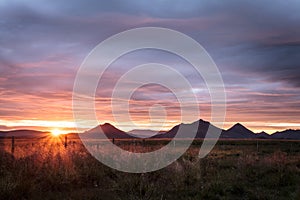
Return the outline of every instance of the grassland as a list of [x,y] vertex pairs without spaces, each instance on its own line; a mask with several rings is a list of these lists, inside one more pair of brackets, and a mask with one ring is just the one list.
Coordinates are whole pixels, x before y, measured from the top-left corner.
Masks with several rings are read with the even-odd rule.
[[[89,154],[79,140],[74,138],[68,140],[68,145],[65,149],[63,138],[48,138],[39,139],[16,139],[14,152],[12,156],[10,139],[1,139],[0,146],[0,199],[112,199],[225,199],[266,199],[275,200],[300,199],[300,141],[261,140],[257,141],[223,140],[219,141],[209,155],[202,159],[197,157],[202,140],[194,141],[189,150],[177,161],[165,168],[154,172],[139,174],[132,174],[116,171],[100,163]],[[169,141],[165,140],[148,140],[135,142],[123,140],[115,142],[122,148],[133,151],[151,151],[161,147]]]

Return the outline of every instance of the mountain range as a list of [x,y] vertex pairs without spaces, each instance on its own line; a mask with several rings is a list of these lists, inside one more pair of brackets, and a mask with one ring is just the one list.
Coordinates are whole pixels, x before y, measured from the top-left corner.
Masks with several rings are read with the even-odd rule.
[[[196,129],[196,138],[205,138],[206,134],[208,138],[215,138],[212,131],[212,134],[208,135],[207,132],[210,125],[212,130],[217,130],[221,132],[220,138],[227,139],[300,139],[300,130],[294,130],[290,129],[276,132],[270,135],[264,132],[255,133],[239,123],[226,130],[220,129],[208,122],[201,119],[197,121],[190,124],[179,124],[175,126],[168,131],[162,131],[149,138],[174,138],[178,131],[180,127],[183,133],[177,137],[182,138],[189,138],[194,137],[190,134]],[[85,138],[104,138],[104,133],[109,139],[116,138],[135,138],[142,135],[143,139],[146,134],[153,135],[154,131],[150,130],[135,130],[127,132],[121,130],[108,123],[105,123],[83,133],[82,133],[81,137]]]
[[12,136],[16,137],[29,138],[44,137],[50,134],[49,132],[38,131],[34,130],[27,130],[23,129],[25,130],[20,129],[20,130],[3,131],[0,131],[0,137],[12,137]]
[[[216,130],[221,132],[220,138],[227,139],[285,139],[300,140],[300,130],[295,130],[289,129],[282,131],[278,131],[270,135],[264,132],[255,133],[239,123],[235,124],[230,128],[226,130],[220,129],[208,122],[201,119],[197,121],[190,124],[184,124],[182,123],[175,126],[168,131],[161,131],[154,135],[155,131],[149,130],[134,130],[127,132],[121,130],[108,123],[102,124],[83,133],[80,133],[81,138],[98,139],[105,138],[105,134],[110,139],[114,138],[119,139],[132,138],[137,138],[139,137],[144,138],[147,136],[152,136],[149,138],[174,138],[180,128],[182,130],[177,137],[182,138],[191,138],[193,137],[191,133],[196,131],[196,138],[205,138],[206,134],[208,138],[215,138],[212,131],[207,135],[207,130],[210,126],[212,130]],[[36,131],[30,130],[15,130],[13,131],[0,131],[0,137],[9,137],[13,136],[18,137],[32,137],[36,136],[42,137],[50,133],[47,132]]]

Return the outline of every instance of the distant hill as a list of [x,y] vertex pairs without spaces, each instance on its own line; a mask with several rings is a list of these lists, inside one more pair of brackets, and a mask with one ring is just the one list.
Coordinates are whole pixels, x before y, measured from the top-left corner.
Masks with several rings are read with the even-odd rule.
[[[190,124],[182,124],[184,123],[175,126],[170,130],[165,133],[160,134],[153,137],[154,138],[174,138],[177,133],[179,129],[180,128],[181,128],[183,133],[179,138],[190,138],[194,137],[190,134],[196,129],[197,129],[196,136],[196,138],[203,138],[206,136],[208,128],[210,127],[213,129],[220,131],[223,131],[208,122],[201,119],[198,121],[196,121]],[[216,136],[210,135],[208,135],[208,138],[213,138]],[[197,126],[198,124],[198,128]]]
[[[199,122],[199,126],[197,130],[196,138],[205,138],[209,126],[211,126],[212,130],[222,131],[220,137],[220,138],[227,139],[256,139],[254,138],[261,139],[296,139],[296,140],[300,139],[300,130],[291,130],[291,129],[271,134],[267,134],[266,132],[255,133],[241,124],[239,123],[236,124],[230,128],[226,130],[222,130],[208,122],[200,119],[198,122]],[[196,122],[189,124],[180,124],[175,126],[170,130],[165,133],[154,136],[153,138],[173,138],[176,134],[180,126],[185,130],[186,134],[181,136],[183,138],[188,138],[190,137],[188,133],[192,131],[195,126]],[[215,138],[215,136],[213,135],[207,135],[207,138]]]
[[[81,138],[96,139],[105,139],[107,136],[107,138],[111,139],[114,138],[118,139],[127,138],[132,138],[134,137],[121,130],[108,123],[106,123],[101,125],[100,125],[83,133],[79,133],[81,134],[80,136]],[[105,136],[106,134],[106,137]]]
[[19,137],[22,138],[31,138],[44,137],[49,135],[49,132],[45,132],[33,130],[13,130],[9,131],[0,131],[0,137],[11,137],[13,136],[17,138]]
[[300,139],[300,130],[299,130],[287,129],[289,130],[279,131],[281,132],[276,132],[271,135],[272,138],[279,139]]
[[[205,138],[209,127],[211,127],[212,132],[207,135],[207,138],[215,138],[218,136],[214,135],[214,130],[221,132],[220,138],[227,139],[256,139],[254,138],[263,139],[291,139],[300,140],[300,130],[294,130],[290,129],[276,132],[270,135],[265,132],[255,133],[241,124],[238,123],[226,130],[222,130],[208,122],[201,119],[189,124],[184,124],[182,123],[175,126],[168,131],[161,131],[154,135],[157,131],[149,130],[132,130],[127,133],[119,129],[108,123],[102,124],[83,133],[79,133],[81,138],[96,139],[106,139],[105,134],[109,139],[116,138],[114,139],[137,138],[148,138],[149,136],[153,136],[149,138],[173,138],[177,133],[179,138],[191,138],[193,137],[191,133],[196,129],[196,138]],[[42,137],[49,135],[49,132],[44,132],[32,130],[14,130],[12,131],[0,131],[0,137],[11,137],[11,136],[27,138]],[[76,137],[77,133],[68,134],[68,135]],[[179,128],[183,131],[178,132]]]
[[[291,129],[279,132],[274,133],[270,135],[265,132],[255,133],[241,124],[237,123],[230,128],[226,130],[220,129],[209,122],[208,122],[201,119],[189,124],[184,124],[182,123],[175,126],[168,131],[162,131],[149,138],[173,138],[178,132],[179,128],[182,130],[181,135],[178,135],[178,138],[191,138],[193,130],[197,129],[196,138],[204,139],[210,126],[213,133],[215,131],[221,131],[220,138],[227,139],[285,139],[300,139],[300,130],[291,130]],[[119,129],[108,123],[105,123],[94,128],[81,134],[83,136],[89,138],[93,138],[97,139],[100,138],[104,138],[104,134],[106,134],[108,138],[137,138],[134,136],[147,135],[152,135],[156,133],[156,131],[150,130],[132,130],[127,133]],[[212,132],[211,135],[207,135],[207,138],[217,138]]]
[[271,138],[271,135],[267,134],[267,133],[263,131],[261,132],[256,134],[256,138],[263,139],[267,139]]
[[255,133],[248,129],[246,127],[239,123],[236,124],[227,130],[223,131],[221,137],[224,138],[242,138],[240,139],[247,138],[255,138],[258,136]]

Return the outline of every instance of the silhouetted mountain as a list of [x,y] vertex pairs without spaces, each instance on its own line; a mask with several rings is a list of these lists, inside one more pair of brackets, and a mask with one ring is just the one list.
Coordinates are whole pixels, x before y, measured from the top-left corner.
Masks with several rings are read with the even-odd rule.
[[182,124],[184,123],[175,126],[170,130],[165,133],[160,134],[153,137],[154,138],[171,138],[175,137],[175,135],[179,133],[179,129],[181,129],[181,135],[176,136],[179,138],[193,138],[192,134],[193,132],[193,130],[197,129],[196,137],[194,138],[203,138],[206,136],[209,126],[211,126],[211,130],[213,130],[210,134],[209,132],[208,138],[214,138],[217,136],[213,135],[215,131],[223,131],[208,122],[201,119],[198,121],[194,122],[190,124]]
[[[164,132],[160,132],[156,135],[155,135],[150,138],[173,138],[177,133],[179,138],[192,138],[193,130],[197,130],[196,134],[196,138],[204,138],[208,134],[206,138],[216,138],[215,132],[221,132],[220,138],[227,139],[253,139],[257,138],[266,139],[300,139],[300,130],[289,130],[273,133],[275,134],[270,135],[264,132],[258,133],[256,134],[241,124],[239,122],[227,130],[222,130],[208,122],[201,119],[198,121],[196,121],[190,124],[184,124],[182,123],[173,127],[173,128],[168,131]],[[94,128],[82,134],[82,136],[89,138],[93,138],[97,139],[104,138],[104,132],[109,139],[116,138],[135,138],[139,136],[139,134],[152,134],[156,131],[148,130],[134,130],[127,133],[123,131],[118,129],[109,123],[105,123]],[[211,126],[210,133],[207,133],[209,127]],[[181,132],[178,132],[180,128]]]
[[[193,138],[192,132],[197,129],[196,138],[203,138],[207,135],[208,138],[214,138],[218,137],[213,133],[216,131],[221,131],[220,138],[237,139],[251,139],[255,138],[268,139],[300,139],[300,130],[294,130],[290,129],[276,132],[270,135],[264,132],[258,133],[256,134],[239,123],[236,124],[227,130],[222,130],[208,122],[201,119],[198,121],[196,121],[190,124],[184,124],[182,123],[173,127],[173,128],[168,131],[161,131],[156,135],[150,138],[173,138],[177,133],[179,138]],[[136,138],[142,135],[152,135],[157,132],[150,130],[133,130],[127,133],[119,129],[108,123],[105,123],[87,131],[83,133],[80,133],[81,138],[96,139],[102,139],[106,138],[105,135],[110,139],[114,138],[119,139],[132,138]],[[45,132],[32,130],[14,130],[10,131],[0,131],[0,137],[20,137],[27,138],[44,137],[49,135],[49,132]],[[76,137],[77,133],[71,133],[67,135]],[[212,132],[207,133],[209,127],[211,127]],[[179,128],[182,132],[178,133]]]
[[257,137],[255,133],[248,129],[246,127],[239,123],[236,124],[227,130],[222,132],[222,138],[242,138],[240,139],[247,138],[255,138]]
[[272,134],[271,137],[275,139],[298,139],[296,140],[300,139],[300,130],[287,129],[289,130],[279,131],[278,131]]
[[125,138],[134,138],[131,136],[123,131],[118,129],[112,125],[108,123],[106,123],[101,125],[100,125],[83,133],[81,133],[81,137],[83,138],[94,139],[105,139],[105,136],[110,139],[114,138],[118,139]]
[[[227,130],[222,130],[221,129],[222,132],[220,136],[220,138],[227,139],[253,139],[257,138],[262,139],[274,139],[278,138],[283,139],[300,139],[300,130],[288,130],[280,132],[277,132],[272,135],[270,135],[265,132],[258,133],[256,134],[241,124],[239,123],[238,123],[233,126]],[[174,126],[171,130],[166,132],[152,137],[153,138],[174,138],[179,129],[180,126],[183,131],[183,134],[178,138],[192,138],[191,134],[192,130],[197,129],[196,139],[197,138],[203,138],[206,136],[207,132],[209,126],[211,126],[211,133],[208,133],[207,138],[216,138],[216,135],[214,135],[214,131],[220,131],[220,130],[219,128],[206,121],[200,119],[198,128],[197,127],[197,121],[191,124],[181,124]]]
[[17,138],[20,137],[25,138],[29,138],[44,137],[50,134],[48,133],[50,132],[45,132],[33,130],[12,130],[10,131],[0,131],[0,137],[11,137],[13,136]]
[[267,133],[263,131],[261,132],[256,134],[256,138],[264,139],[268,139],[271,138],[271,135],[267,134]]

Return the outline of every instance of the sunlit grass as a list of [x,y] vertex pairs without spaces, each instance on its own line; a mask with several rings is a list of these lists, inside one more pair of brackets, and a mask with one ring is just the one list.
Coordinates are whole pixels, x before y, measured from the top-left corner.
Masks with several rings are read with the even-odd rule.
[[[201,141],[196,141],[193,145],[180,159],[169,166],[156,172],[141,174],[134,174],[122,173],[105,166],[92,157],[87,151],[79,139],[68,136],[68,147],[64,145],[65,134],[57,137],[50,136],[39,139],[15,139],[14,156],[10,151],[11,139],[4,139],[0,145],[0,196],[4,199],[93,199],[99,198],[104,199],[244,199],[297,199],[300,193],[298,189],[300,184],[300,142],[267,141],[260,144],[258,152],[255,141],[231,141],[219,142],[210,154],[202,160],[197,157]],[[114,142],[129,151],[140,152],[148,152],[165,145],[166,141],[154,141],[138,142],[118,140]],[[102,148],[104,144],[93,141],[91,144],[94,152],[100,151],[103,156],[113,153],[108,149]],[[124,157],[123,162],[131,162]]]

